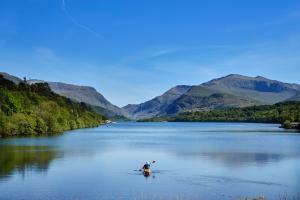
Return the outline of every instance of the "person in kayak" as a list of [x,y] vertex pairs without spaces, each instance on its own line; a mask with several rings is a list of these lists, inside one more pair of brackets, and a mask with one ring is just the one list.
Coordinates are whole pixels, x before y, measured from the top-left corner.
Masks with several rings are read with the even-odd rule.
[[143,168],[144,172],[146,170],[150,170],[150,167],[151,163],[147,161],[144,165]]
[[144,165],[142,169],[143,169],[144,176],[147,178],[148,177],[151,175],[151,168],[150,170],[151,163],[147,161]]

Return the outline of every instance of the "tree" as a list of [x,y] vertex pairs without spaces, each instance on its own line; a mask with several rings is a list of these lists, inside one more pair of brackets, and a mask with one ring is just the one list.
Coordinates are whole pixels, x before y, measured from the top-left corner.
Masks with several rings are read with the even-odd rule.
[[41,118],[37,118],[36,121],[35,132],[39,134],[43,134],[47,133],[48,129],[46,122]]
[[77,128],[90,127],[98,125],[103,121],[103,117],[95,113],[91,110],[90,106],[84,103],[80,103],[72,102],[71,100],[53,93],[47,83],[39,83],[30,85],[25,82],[27,81],[22,82],[17,86],[12,82],[7,80],[0,76],[0,136],[2,136],[36,134],[47,134],[58,133],[63,131]]

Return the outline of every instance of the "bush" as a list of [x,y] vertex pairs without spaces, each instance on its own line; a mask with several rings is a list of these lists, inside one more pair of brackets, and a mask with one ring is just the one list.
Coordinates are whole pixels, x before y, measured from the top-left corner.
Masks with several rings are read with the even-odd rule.
[[36,118],[36,121],[35,132],[39,134],[44,134],[48,132],[48,128],[46,123],[43,119],[39,118]]

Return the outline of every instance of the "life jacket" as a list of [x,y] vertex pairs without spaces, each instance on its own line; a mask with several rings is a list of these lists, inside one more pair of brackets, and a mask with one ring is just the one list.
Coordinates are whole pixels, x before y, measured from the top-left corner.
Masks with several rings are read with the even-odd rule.
[[145,164],[143,167],[143,169],[149,169],[150,167],[150,165],[149,164]]

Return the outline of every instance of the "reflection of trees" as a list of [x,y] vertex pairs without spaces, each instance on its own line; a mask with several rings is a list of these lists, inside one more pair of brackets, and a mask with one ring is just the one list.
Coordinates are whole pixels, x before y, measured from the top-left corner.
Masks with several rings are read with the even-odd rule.
[[177,153],[177,155],[188,157],[193,157],[193,159],[198,158],[202,159],[215,160],[220,162],[228,166],[235,167],[239,167],[245,165],[252,164],[263,165],[268,163],[280,161],[287,158],[291,157],[293,156],[290,156],[278,153],[255,152],[254,152],[185,152],[181,153]]
[[48,167],[52,160],[58,157],[58,152],[46,146],[24,146],[4,145],[0,145],[0,178],[8,176],[12,174],[16,171],[20,173],[24,173],[28,170],[47,171]]
[[282,154],[272,153],[252,152],[212,152],[208,153],[203,153],[202,155],[211,159],[215,159],[220,161],[228,165],[233,166],[239,166],[245,164],[249,164],[253,163],[258,164],[264,164],[272,162],[279,161],[285,158],[286,157]]

